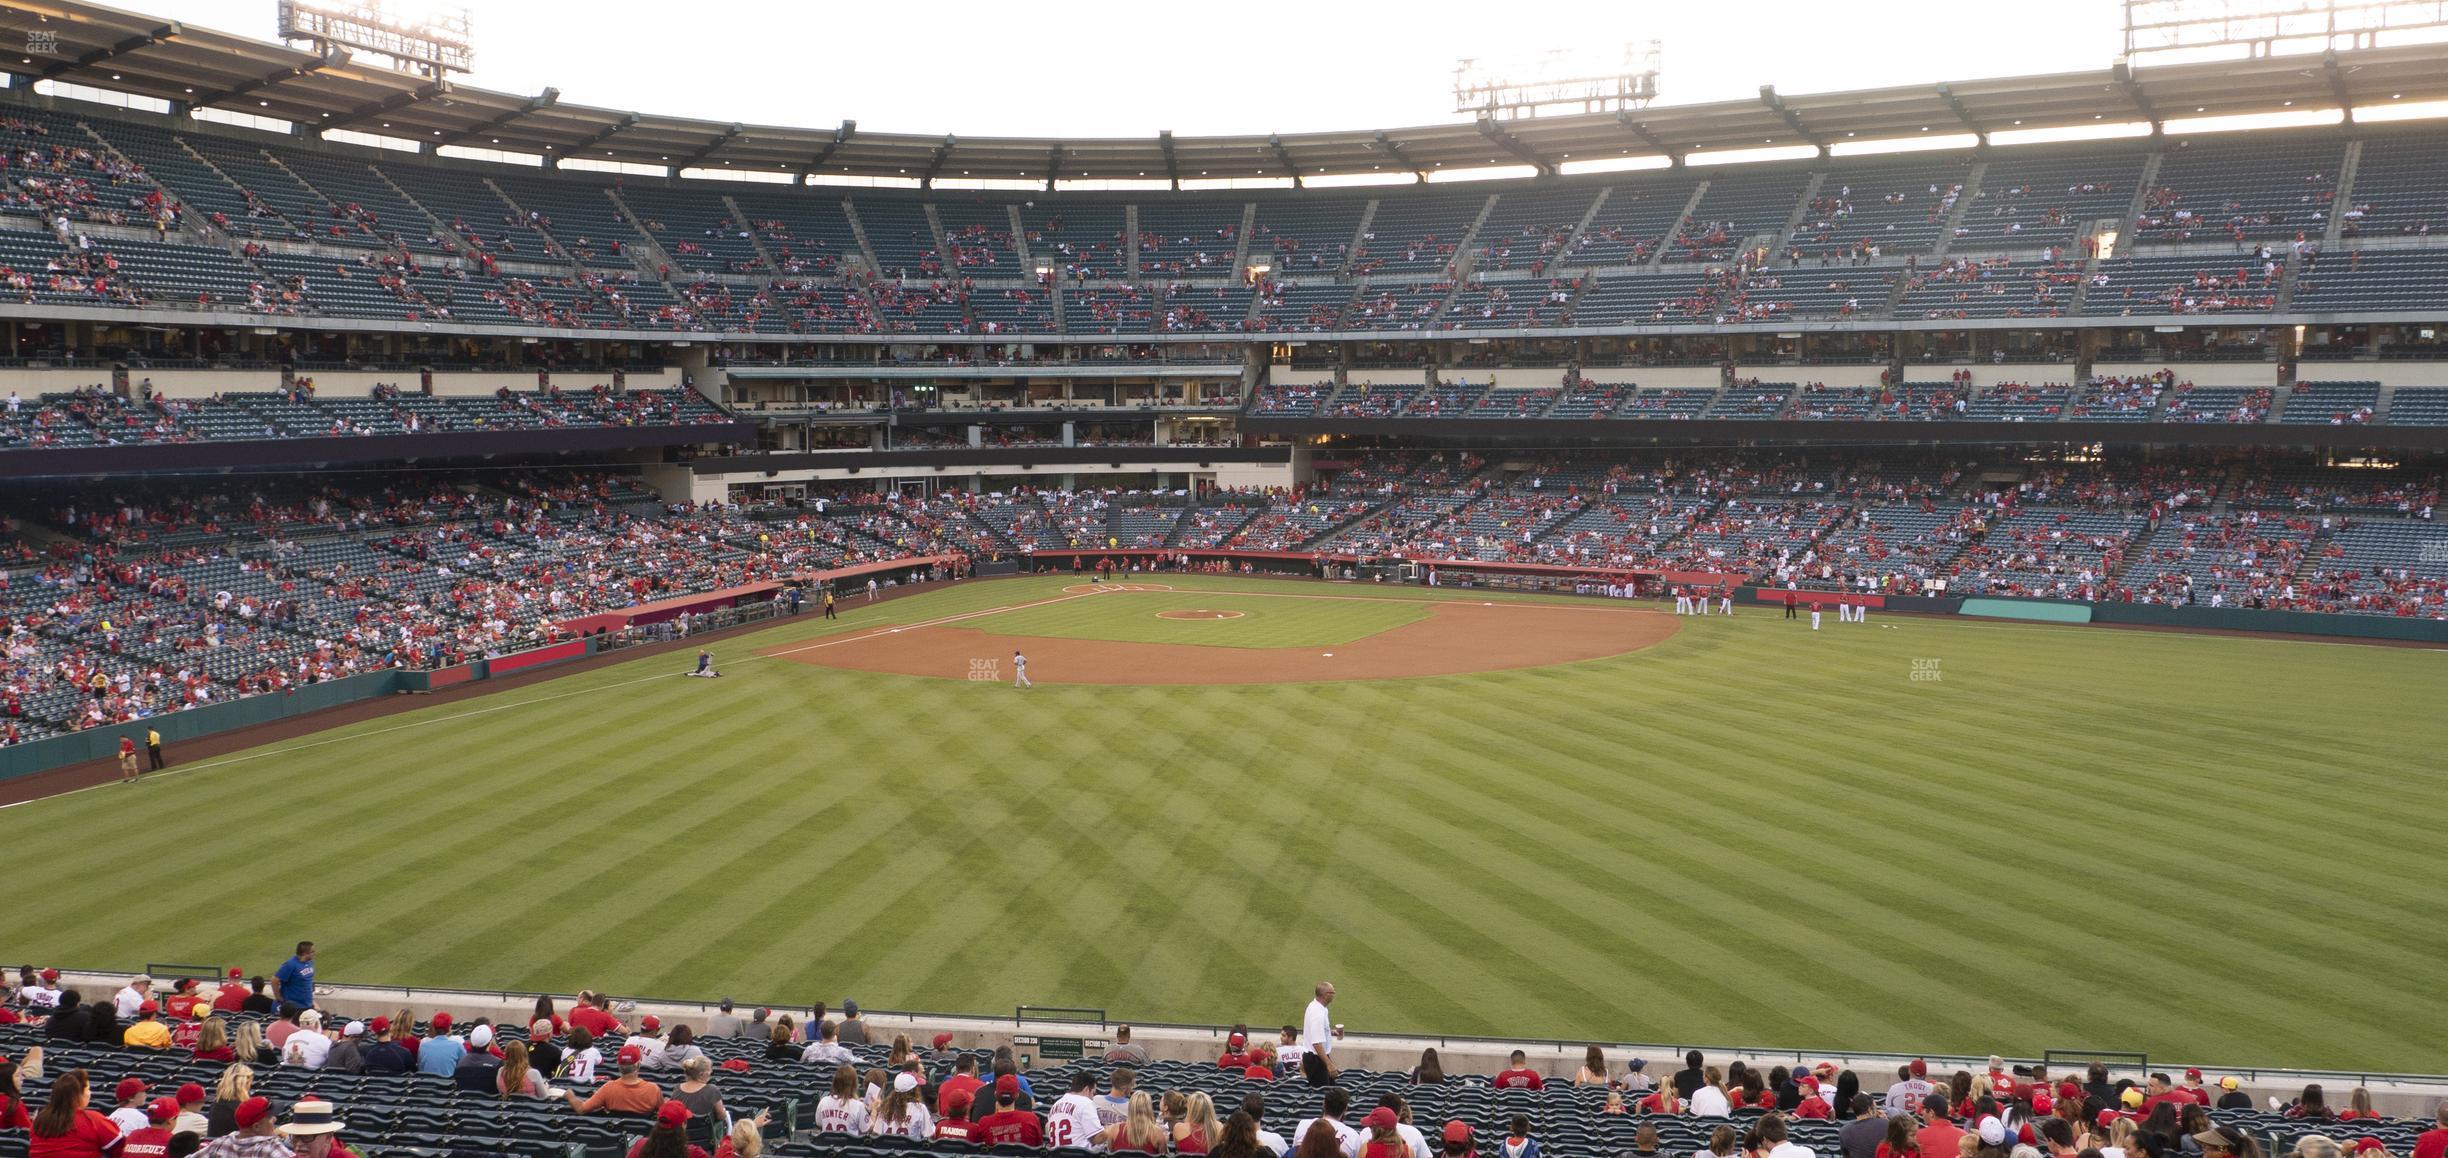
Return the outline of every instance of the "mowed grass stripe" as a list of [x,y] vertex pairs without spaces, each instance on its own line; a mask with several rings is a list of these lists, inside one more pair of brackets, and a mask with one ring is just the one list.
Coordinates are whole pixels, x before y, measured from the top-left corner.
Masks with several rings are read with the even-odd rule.
[[[678,680],[686,656],[652,656],[508,694],[406,714],[188,775],[0,811],[0,840],[35,863],[86,864],[79,837],[157,811],[198,829],[149,860],[154,881],[222,899],[213,918],[165,931],[114,922],[42,922],[22,952],[75,965],[264,958],[266,936],[322,940],[334,979],[616,991],[993,1011],[1023,1002],[1102,1005],[1120,1016],[1276,1022],[1322,977],[1344,987],[1337,1015],[1359,1029],[1904,1049],[2128,1048],[2200,1060],[2422,1069],[2448,998],[2420,985],[2442,917],[2426,820],[2448,804],[2437,766],[2444,656],[2421,652],[1905,618],[1813,633],[1762,608],[1691,622],[1660,646],[1614,659],[1505,673],[1354,684],[1039,688],[878,676],[755,657],[753,653],[1046,600],[1063,601],[964,621],[1044,615],[1119,639],[1156,621],[1140,598],[1270,606],[1426,614],[1425,600],[1513,603],[1515,594],[1167,576],[1175,594],[1065,597],[1064,576],[964,585],[712,643],[729,679]],[[57,904],[84,912],[125,902],[93,873],[58,874]],[[1909,680],[1913,659],[1939,660],[1937,684]]]

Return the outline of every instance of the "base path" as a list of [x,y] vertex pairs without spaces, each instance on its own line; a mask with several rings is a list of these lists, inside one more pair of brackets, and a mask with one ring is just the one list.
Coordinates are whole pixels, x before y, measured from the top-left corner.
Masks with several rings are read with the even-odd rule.
[[1426,618],[1344,644],[1266,649],[1005,635],[960,623],[921,627],[845,639],[814,649],[776,649],[777,657],[840,669],[970,680],[973,660],[993,660],[1004,666],[1015,649],[1029,656],[1031,679],[1041,684],[1230,684],[1390,679],[1527,668],[1611,657],[1654,645],[1677,632],[1678,620],[1659,611],[1619,607],[1452,601],[1429,603]]

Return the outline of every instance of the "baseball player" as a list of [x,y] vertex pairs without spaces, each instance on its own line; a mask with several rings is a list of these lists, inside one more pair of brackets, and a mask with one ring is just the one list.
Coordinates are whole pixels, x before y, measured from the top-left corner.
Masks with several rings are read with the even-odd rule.
[[1822,602],[1815,600],[1810,604],[1810,612],[1811,630],[1816,631],[1821,630]]
[[1015,675],[1014,689],[1020,689],[1033,687],[1027,673],[1027,659],[1025,655],[1016,649],[1012,656]]
[[1719,593],[1719,614],[1729,616],[1733,614],[1731,595],[1732,585],[1728,583],[1720,586]]
[[1692,599],[1694,606],[1694,614],[1701,616],[1709,615],[1709,594],[1705,587],[1694,585],[1691,589]]
[[695,669],[685,674],[693,677],[708,678],[720,678],[721,674],[714,666],[710,650],[701,649],[697,657],[697,663]]
[[1678,585],[1674,588],[1676,596],[1676,606],[1675,615],[1686,615],[1691,613],[1691,596],[1688,588]]

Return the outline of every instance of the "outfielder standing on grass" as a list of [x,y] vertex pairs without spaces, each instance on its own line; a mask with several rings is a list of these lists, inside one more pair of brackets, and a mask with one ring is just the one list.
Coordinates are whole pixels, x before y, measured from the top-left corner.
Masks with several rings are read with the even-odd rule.
[[1016,690],[1033,687],[1027,673],[1027,659],[1024,654],[1015,649],[1012,657],[1015,675],[1015,681],[1013,685]]

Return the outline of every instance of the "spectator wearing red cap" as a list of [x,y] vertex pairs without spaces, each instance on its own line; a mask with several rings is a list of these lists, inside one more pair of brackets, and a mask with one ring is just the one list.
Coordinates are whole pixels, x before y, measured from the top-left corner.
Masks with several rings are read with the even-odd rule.
[[986,1145],[1014,1144],[1033,1147],[1043,1145],[1044,1137],[1042,1125],[1037,1114],[1017,1107],[1022,1085],[1015,1074],[1002,1074],[996,1078],[993,1088],[995,1111],[977,1120],[978,1143]]
[[677,1101],[662,1101],[655,1109],[655,1124],[644,1137],[630,1147],[627,1158],[711,1158],[704,1149],[688,1141],[686,1130],[694,1115],[686,1106]]
[[170,1032],[161,1020],[161,1006],[152,999],[140,1003],[136,1011],[136,1020],[123,1030],[122,1043],[127,1047],[155,1050],[168,1050],[172,1044]]
[[390,1017],[378,1015],[368,1023],[368,1042],[360,1049],[364,1072],[370,1074],[404,1074],[416,1068],[416,1057],[394,1031],[396,1025]]
[[1527,1067],[1525,1051],[1517,1049],[1511,1052],[1508,1067],[1496,1074],[1493,1083],[1496,1089],[1524,1089],[1533,1090],[1542,1089],[1544,1085],[1543,1077],[1535,1070]]
[[261,1096],[250,1096],[237,1103],[231,1111],[232,1132],[215,1139],[199,1153],[199,1158],[294,1158],[290,1144],[278,1136],[278,1118],[269,1100]]
[[975,1054],[963,1054],[955,1061],[953,1074],[938,1085],[936,1107],[940,1117],[952,1117],[952,1103],[956,1098],[968,1100],[973,1106],[977,1091],[985,1084],[976,1076],[977,1060]]
[[976,1125],[968,1119],[974,1099],[969,1091],[944,1096],[932,1137],[937,1140],[971,1143],[977,1141]]
[[454,1022],[448,1012],[438,1011],[429,1020],[428,1035],[416,1049],[417,1067],[420,1073],[444,1077],[453,1076],[466,1051],[466,1046],[449,1032]]
[[1410,1145],[1397,1130],[1399,1123],[1398,1115],[1390,1108],[1379,1106],[1371,1111],[1362,1122],[1364,1137],[1359,1158],[1414,1158]]
[[602,1084],[583,1102],[573,1092],[563,1094],[574,1112],[585,1114],[599,1111],[639,1114],[655,1111],[664,1101],[661,1086],[638,1076],[640,1054],[634,1047],[624,1045],[615,1057],[617,1077]]
[[1936,1088],[1928,1079],[1925,1059],[1916,1058],[1898,1069],[1898,1080],[1890,1086],[1885,1095],[1882,1108],[1888,1117],[1911,1115]]
[[829,1090],[818,1102],[814,1117],[816,1129],[820,1132],[859,1136],[867,1132],[869,1108],[859,1087],[859,1073],[854,1065],[838,1065],[833,1071]]
[[177,1102],[169,1098],[157,1098],[145,1105],[146,1125],[136,1130],[127,1132],[119,1152],[121,1158],[168,1158],[170,1141],[173,1132],[170,1127],[179,1114]]
[[200,982],[194,978],[183,978],[174,983],[170,993],[161,999],[162,1012],[166,1018],[176,1020],[192,1020],[197,1017],[199,1008],[207,1004],[200,992]]
[[108,1115],[123,1136],[145,1126],[149,1120],[145,1107],[149,1085],[140,1078],[128,1077],[119,1081],[114,1088],[114,1108]]
[[228,970],[226,977],[218,987],[211,1001],[211,1008],[218,1012],[233,1013],[241,1011],[249,992],[242,969],[234,967]]
[[1225,1047],[1218,1059],[1218,1068],[1224,1070],[1241,1070],[1247,1068],[1249,1061],[1248,1041],[1246,1027],[1236,1026],[1227,1037]]
[[59,1075],[51,1084],[45,1108],[32,1119],[27,1158],[101,1158],[117,1148],[123,1131],[108,1117],[89,1108],[90,1087],[87,1072],[79,1068]]
[[954,1060],[955,1054],[953,1047],[955,1035],[949,1032],[941,1032],[933,1036],[927,1060],[932,1063],[950,1063]]
[[1444,1126],[1441,1139],[1440,1154],[1445,1158],[1475,1158],[1472,1129],[1468,1123],[1459,1119],[1452,1119]]
[[188,1082],[179,1086],[174,1093],[174,1101],[180,1110],[171,1127],[171,1133],[195,1133],[200,1139],[210,1134],[209,1119],[204,1110],[208,1099],[206,1088],[195,1082]]

